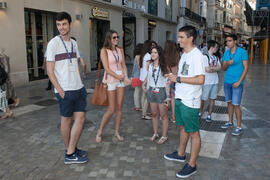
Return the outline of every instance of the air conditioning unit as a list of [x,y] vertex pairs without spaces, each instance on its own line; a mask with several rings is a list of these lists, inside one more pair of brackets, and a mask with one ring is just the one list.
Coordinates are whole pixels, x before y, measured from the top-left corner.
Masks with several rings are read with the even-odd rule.
[[7,2],[0,2],[0,9],[6,9],[7,7]]

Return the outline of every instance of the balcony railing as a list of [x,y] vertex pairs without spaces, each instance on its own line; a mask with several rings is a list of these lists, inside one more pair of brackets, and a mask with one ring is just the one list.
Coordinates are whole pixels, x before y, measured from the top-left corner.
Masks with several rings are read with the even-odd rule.
[[206,18],[203,17],[193,12],[189,9],[184,7],[182,7],[180,12],[180,16],[184,17],[182,16],[184,16],[196,21],[200,23],[205,24],[206,22]]

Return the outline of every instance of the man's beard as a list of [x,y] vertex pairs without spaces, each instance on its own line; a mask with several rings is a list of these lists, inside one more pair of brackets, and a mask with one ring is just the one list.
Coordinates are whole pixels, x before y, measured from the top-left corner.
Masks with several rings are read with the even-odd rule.
[[63,36],[67,36],[68,35],[70,31],[69,30],[64,34],[59,33]]

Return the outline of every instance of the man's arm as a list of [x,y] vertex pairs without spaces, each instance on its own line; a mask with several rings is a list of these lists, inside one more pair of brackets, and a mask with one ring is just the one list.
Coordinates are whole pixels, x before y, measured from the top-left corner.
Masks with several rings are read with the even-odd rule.
[[80,63],[81,63],[84,74],[86,74],[86,64],[83,58],[80,58]]
[[47,61],[47,71],[49,78],[51,82],[54,86],[58,92],[61,97],[64,98],[65,93],[63,89],[61,87],[55,75],[54,71],[55,65],[55,61]]
[[245,77],[248,71],[248,60],[243,60],[245,61],[242,61],[244,68],[244,69],[241,76],[239,80],[233,84],[233,87],[236,88],[240,85],[242,81]]
[[231,60],[227,61],[223,61],[222,69],[225,71],[228,69],[228,66],[233,64],[234,62],[232,58]]
[[[201,74],[203,75],[198,75],[194,77],[181,77],[180,79],[181,83],[184,83],[196,85],[202,85],[204,84],[205,76],[206,75]],[[177,76],[172,74],[171,74],[164,75],[170,79],[170,81],[175,82],[177,82]]]

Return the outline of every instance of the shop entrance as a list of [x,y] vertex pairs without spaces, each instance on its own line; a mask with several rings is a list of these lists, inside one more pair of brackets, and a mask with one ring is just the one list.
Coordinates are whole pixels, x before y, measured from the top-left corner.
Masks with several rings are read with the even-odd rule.
[[104,40],[105,40],[106,32],[109,31],[110,27],[110,21],[103,20],[97,19],[91,19],[89,20],[90,26],[90,54],[91,66],[91,70],[95,70],[98,68],[98,64],[100,60],[100,52],[103,46]]
[[134,58],[133,52],[136,45],[136,18],[134,17],[124,17],[123,20],[123,30],[124,34],[123,39],[123,46],[125,54],[125,62],[128,63],[133,63],[133,56]]

